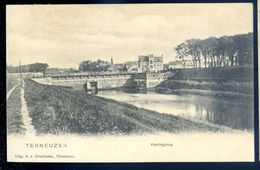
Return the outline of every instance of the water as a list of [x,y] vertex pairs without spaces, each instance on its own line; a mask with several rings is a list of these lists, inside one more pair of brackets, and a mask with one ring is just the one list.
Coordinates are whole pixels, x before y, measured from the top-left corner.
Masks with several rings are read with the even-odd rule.
[[124,102],[135,105],[135,106],[157,111],[161,113],[166,113],[175,115],[179,115],[190,118],[197,119],[209,122],[216,124],[247,131],[252,131],[254,123],[253,120],[253,99],[249,97],[226,97],[205,95],[181,94],[161,94],[154,92],[149,92],[145,94],[141,93],[128,93],[120,91],[100,91],[98,95],[99,96],[112,99],[119,101]]

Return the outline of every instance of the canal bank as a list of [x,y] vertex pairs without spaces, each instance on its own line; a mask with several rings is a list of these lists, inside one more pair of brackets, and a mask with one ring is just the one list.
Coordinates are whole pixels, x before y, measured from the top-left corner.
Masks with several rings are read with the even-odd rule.
[[222,80],[218,81],[214,80],[208,80],[204,81],[200,80],[166,80],[157,86],[152,90],[154,90],[161,93],[172,93],[180,91],[190,93],[203,95],[204,93],[203,92],[211,93],[213,95],[220,95],[239,96],[253,96],[254,92],[254,86],[253,81],[245,81],[245,82],[230,80]]
[[218,67],[216,68],[199,68],[181,69],[177,69],[173,70],[174,74],[166,80],[157,85],[155,89],[159,92],[164,93],[170,93],[174,92],[179,91],[197,94],[203,94],[203,91],[210,92],[214,95],[227,95],[240,96],[238,95],[245,96],[254,96],[254,89],[253,66],[247,65],[249,66]]
[[76,91],[71,89],[40,84],[30,80],[25,81],[25,97],[30,115],[32,119],[32,123],[37,132],[37,133],[44,134],[53,133],[51,134],[65,133],[88,134],[92,135],[99,134],[138,134],[160,132],[178,133],[185,132],[235,132],[235,130],[222,126],[215,125],[211,123],[186,118],[169,114],[162,114],[155,111],[137,107],[133,105],[118,101],[84,93],[81,91]]
[[7,134],[25,134],[26,129],[24,127],[23,119],[21,111],[22,111],[22,109],[21,90],[22,86],[20,82],[17,86],[15,86],[7,99],[6,113],[7,123]]

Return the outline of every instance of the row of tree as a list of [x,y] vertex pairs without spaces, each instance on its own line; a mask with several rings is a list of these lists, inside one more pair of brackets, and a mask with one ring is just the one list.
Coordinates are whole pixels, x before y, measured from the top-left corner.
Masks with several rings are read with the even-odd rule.
[[219,38],[213,37],[208,38],[203,40],[199,39],[192,39],[188,40],[183,43],[179,44],[175,49],[177,53],[177,58],[182,60],[184,69],[187,63],[189,57],[190,59],[191,57],[193,68],[210,67],[222,67],[242,65],[251,65],[253,62],[253,36],[252,32],[247,34],[241,34],[230,36],[224,36]]
[[7,66],[7,72],[12,73],[17,73],[24,72],[22,73],[29,72],[45,72],[46,70],[49,66],[48,64],[44,63],[33,63],[35,64],[31,64],[19,66]]
[[82,71],[90,72],[95,71],[95,72],[108,71],[108,70],[111,66],[111,64],[109,62],[98,59],[97,61],[92,61],[88,60],[86,61],[82,61],[79,65],[79,70]]

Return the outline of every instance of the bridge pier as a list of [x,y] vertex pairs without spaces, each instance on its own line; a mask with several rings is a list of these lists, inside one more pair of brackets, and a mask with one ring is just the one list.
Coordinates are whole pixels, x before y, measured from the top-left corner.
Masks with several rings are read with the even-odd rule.
[[98,82],[96,81],[89,81],[91,82],[86,82],[83,86],[84,91],[88,93],[97,94],[98,92]]

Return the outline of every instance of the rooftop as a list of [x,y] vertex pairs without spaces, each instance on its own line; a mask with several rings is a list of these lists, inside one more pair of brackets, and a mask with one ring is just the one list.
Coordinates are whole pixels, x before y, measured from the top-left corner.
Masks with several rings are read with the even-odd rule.
[[154,58],[152,59],[156,62],[162,62],[162,60],[163,56],[159,56],[149,55],[141,55],[140,57],[139,55],[138,61],[141,62],[149,62],[150,58]]

